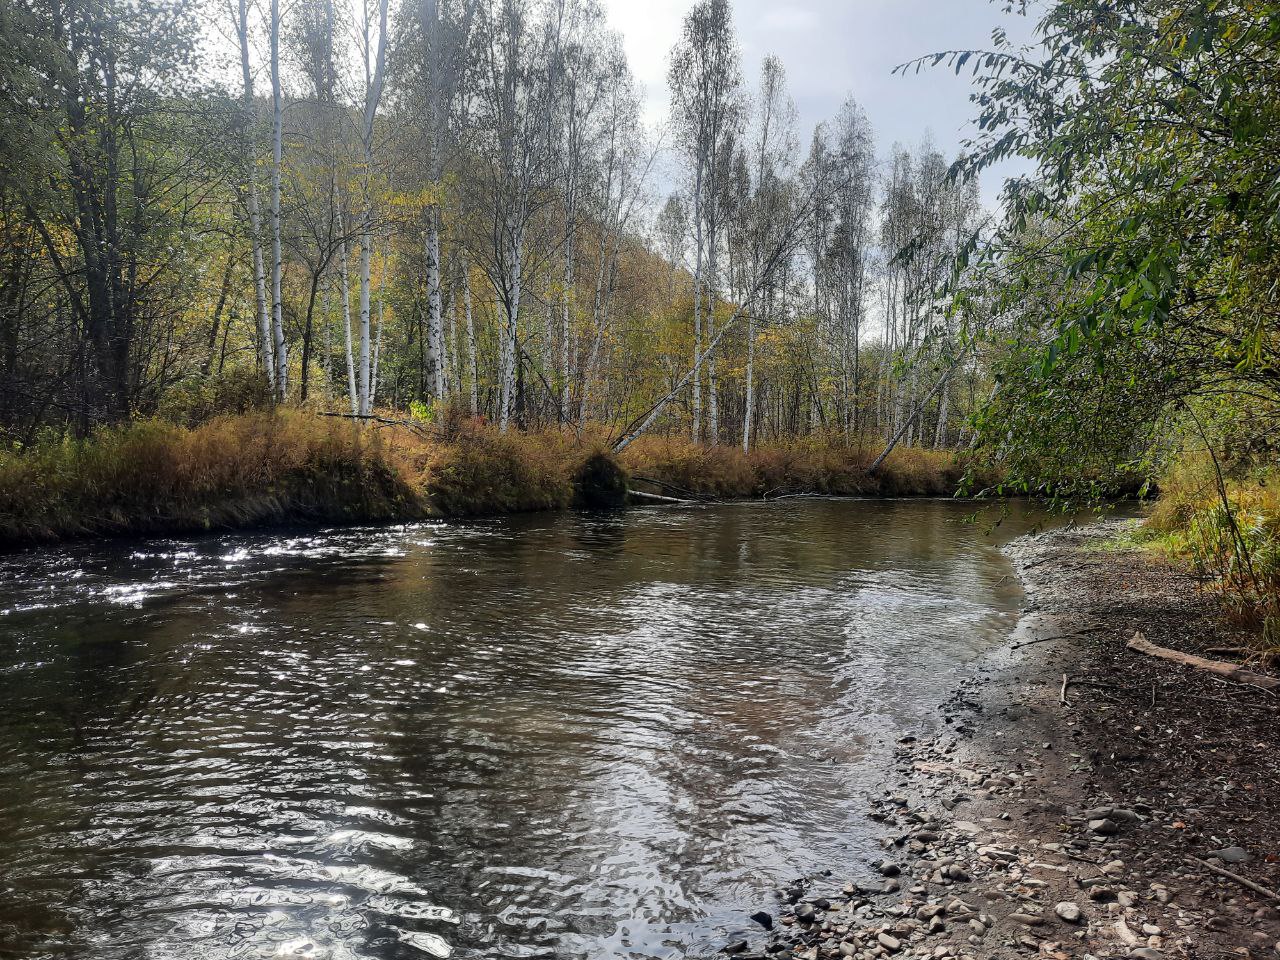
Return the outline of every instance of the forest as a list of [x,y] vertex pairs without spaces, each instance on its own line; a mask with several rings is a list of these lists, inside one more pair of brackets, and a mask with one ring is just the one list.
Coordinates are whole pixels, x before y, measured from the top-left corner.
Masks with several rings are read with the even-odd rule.
[[[668,117],[649,124],[621,43],[596,0],[451,0],[210,4],[193,0],[19,1],[5,7],[0,214],[4,261],[0,281],[0,511],[11,534],[56,533],[66,521],[23,522],[130,485],[109,456],[161,464],[202,502],[254,484],[244,465],[182,464],[172,430],[247,431],[301,417],[288,436],[315,435],[281,470],[297,472],[324,449],[398,446],[415,488],[483,468],[469,453],[458,466],[436,448],[463,438],[506,456],[505,474],[520,473],[529,449],[571,451],[575,465],[539,475],[562,492],[526,498],[509,489],[505,507],[563,502],[578,460],[597,448],[613,458],[641,439],[630,469],[687,490],[742,495],[798,490],[1031,493],[1074,508],[1133,490],[1166,492],[1161,522],[1249,594],[1274,593],[1277,547],[1274,498],[1277,320],[1276,11],[1270,3],[1061,0],[1043,6],[993,3],[992,16],[1033,18],[1034,42],[1017,44],[997,25],[988,50],[945,50],[899,67],[971,76],[974,120],[962,151],[948,157],[930,142],[882,144],[852,92],[837,114],[804,131],[778,57],[746,76],[730,0],[703,0],[689,8],[668,59]],[[1033,166],[1004,183],[997,209],[981,202],[980,179],[1012,156]],[[179,496],[172,484],[146,493],[152,506]],[[67,494],[32,505],[33,488]]]
[[0,0],[0,956],[41,960],[530,960],[1272,960],[1280,956],[1280,9],[1276,0]]
[[[890,433],[910,419],[906,440],[941,448],[961,442],[980,372],[955,356],[955,323],[936,292],[982,215],[974,187],[947,177],[952,161],[928,144],[891,148],[882,168],[873,131],[855,99],[815,131],[799,131],[783,63],[766,58],[759,78],[745,78],[728,2],[703,3],[690,13],[670,63],[671,121],[662,131],[646,130],[621,43],[589,0],[299,5],[285,13],[241,3],[226,11],[167,1],[153,6],[17,7],[5,41],[16,46],[6,134],[22,155],[6,157],[3,424],[10,441],[25,445],[50,432],[84,436],[100,425],[157,416],[184,421],[263,401],[367,414],[386,407],[435,421],[450,407],[508,429],[601,424],[617,432],[649,412],[696,443],[739,445],[824,432],[848,437]],[[654,172],[657,153],[674,154],[678,170],[665,197]],[[238,77],[217,79],[230,44],[238,56]]]

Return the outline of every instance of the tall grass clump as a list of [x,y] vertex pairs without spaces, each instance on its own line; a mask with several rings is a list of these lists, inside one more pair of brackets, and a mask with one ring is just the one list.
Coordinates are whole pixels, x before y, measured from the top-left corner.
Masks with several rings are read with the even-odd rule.
[[616,460],[595,442],[578,442],[573,431],[501,432],[491,424],[455,413],[447,415],[438,428],[438,439],[427,442],[406,433],[397,433],[393,454],[410,483],[417,487],[434,512],[448,516],[471,516],[564,509],[575,507],[598,508],[620,506],[625,502],[627,480]]
[[718,498],[769,498],[801,493],[842,496],[950,496],[956,494],[965,470],[964,461],[952,452],[898,446],[874,475],[866,472],[879,451],[870,447],[850,447],[840,438],[812,438],[784,444],[764,444],[746,453],[738,447],[719,446],[704,447],[682,439],[643,437],[623,454],[624,465],[636,479],[655,481],[677,491]]
[[1226,474],[1208,453],[1185,453],[1168,467],[1160,483],[1160,496],[1148,518],[1147,527],[1170,552],[1189,561],[1222,594],[1239,621],[1258,630],[1263,654],[1271,659],[1280,658],[1280,472],[1273,467],[1257,467]]
[[379,436],[346,423],[297,412],[280,411],[218,417],[191,429],[159,421],[146,421],[100,431],[86,439],[40,445],[26,451],[0,453],[0,540],[19,542],[97,535],[187,532],[245,527],[276,523],[386,520],[419,515],[423,508],[418,495],[385,460]]

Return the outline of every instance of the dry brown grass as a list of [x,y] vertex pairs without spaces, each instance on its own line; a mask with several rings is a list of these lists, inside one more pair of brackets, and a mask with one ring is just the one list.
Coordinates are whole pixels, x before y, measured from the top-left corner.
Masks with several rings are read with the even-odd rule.
[[21,453],[0,453],[0,540],[27,541],[98,535],[184,532],[298,522],[338,522],[391,519],[422,514],[423,502],[386,460],[380,436],[345,422],[320,419],[306,413],[285,411],[222,417],[190,429],[152,420],[100,432],[87,441],[67,441]]
[[696,494],[721,498],[753,498],[809,493],[844,496],[951,496],[957,492],[965,465],[953,452],[898,447],[874,476],[866,472],[879,450],[851,448],[836,440],[800,440],[788,445],[764,445],[745,454],[739,447],[703,447],[682,439],[641,438],[623,453],[623,464],[635,478],[650,478]]
[[0,542],[23,542],[89,536],[191,532],[270,525],[408,520],[430,515],[462,516],[619,505],[625,500],[628,471],[701,496],[731,499],[802,493],[877,496],[950,495],[956,491],[964,466],[950,453],[900,448],[873,478],[865,473],[873,454],[820,440],[762,447],[747,455],[732,447],[704,447],[650,436],[628,448],[620,465],[597,430],[580,438],[571,430],[500,434],[492,425],[454,414],[428,432],[399,425],[365,426],[294,409],[222,416],[190,428],[152,420],[101,432],[90,439],[42,446],[22,453],[0,453]]
[[438,440],[428,442],[405,430],[398,430],[390,447],[391,459],[436,512],[446,515],[477,515],[564,509],[575,506],[605,506],[622,503],[626,478],[599,444],[591,441],[578,442],[572,432],[500,433],[495,427],[475,419],[456,417],[443,424]]

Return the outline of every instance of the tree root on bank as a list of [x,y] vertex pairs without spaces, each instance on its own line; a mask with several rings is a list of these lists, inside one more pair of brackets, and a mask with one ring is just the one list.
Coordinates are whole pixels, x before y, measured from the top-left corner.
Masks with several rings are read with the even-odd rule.
[[1141,632],[1136,632],[1127,645],[1129,649],[1148,655],[1209,672],[1248,685],[1272,692],[1280,689],[1280,678],[1271,677],[1245,669],[1236,664],[1223,661],[1215,661],[1152,644]]

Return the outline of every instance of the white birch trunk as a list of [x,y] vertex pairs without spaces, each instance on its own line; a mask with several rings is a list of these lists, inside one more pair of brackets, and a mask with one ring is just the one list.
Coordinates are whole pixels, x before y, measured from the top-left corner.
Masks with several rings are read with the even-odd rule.
[[272,278],[272,328],[274,351],[276,397],[282,401],[287,398],[287,355],[283,327],[281,218],[282,136],[282,101],[279,58],[280,26],[279,0],[270,0],[270,66],[272,89],[273,121],[273,141],[271,191]]
[[439,220],[437,208],[433,205],[427,211],[426,247],[425,251],[427,274],[427,341],[428,391],[436,402],[443,402],[445,391],[440,254]]
[[522,266],[523,244],[522,229],[512,230],[512,240],[509,256],[510,289],[507,304],[507,313],[501,353],[501,383],[499,413],[499,431],[505,434],[509,428],[514,405],[518,362],[518,324],[522,287]]
[[339,263],[342,300],[342,316],[345,346],[345,355],[350,405],[352,413],[357,416],[360,412],[360,403],[353,352],[353,341],[350,304],[349,261],[345,229],[345,219],[340,207],[337,214],[340,239],[339,244]]
[[371,72],[369,59],[370,47],[367,16],[365,22],[365,43],[364,48],[366,85],[366,98],[362,131],[364,170],[364,193],[365,207],[361,230],[360,308],[359,414],[368,416],[372,409],[372,376],[370,296],[372,249],[373,242],[372,233],[375,212],[372,180],[374,126],[383,90],[388,28],[388,0],[380,0],[377,46]]
[[702,215],[703,162],[700,156],[696,164],[694,194],[695,253],[694,288],[694,339],[693,368],[697,373],[691,384],[691,399],[692,417],[691,438],[694,444],[701,442],[702,401],[701,366],[703,287],[703,266],[704,245]]
[[372,408],[371,380],[372,372],[371,307],[371,282],[372,236],[370,224],[371,210],[366,209],[361,235],[361,254],[359,276],[359,350],[358,413],[363,416],[369,415]]

